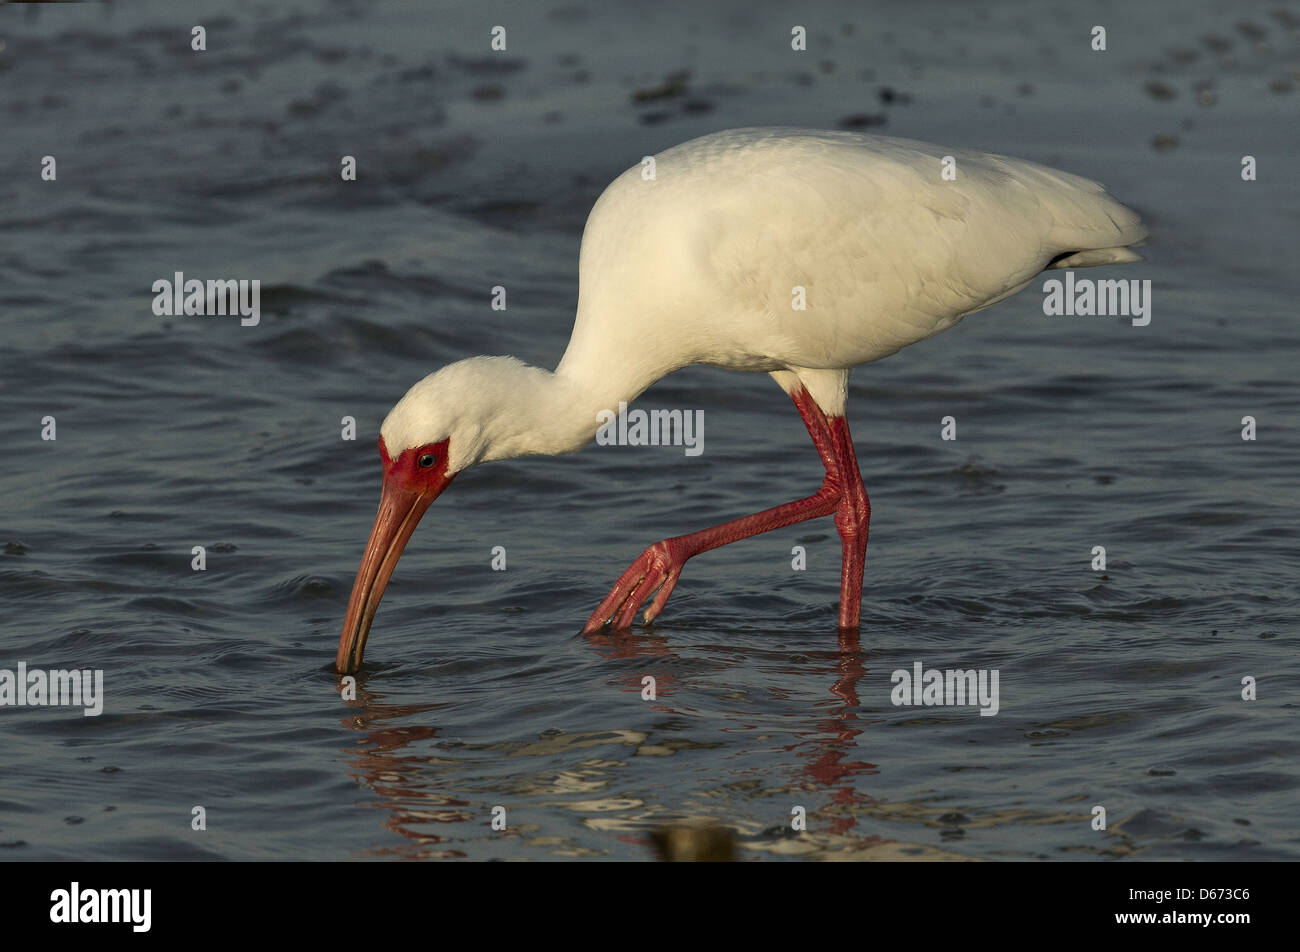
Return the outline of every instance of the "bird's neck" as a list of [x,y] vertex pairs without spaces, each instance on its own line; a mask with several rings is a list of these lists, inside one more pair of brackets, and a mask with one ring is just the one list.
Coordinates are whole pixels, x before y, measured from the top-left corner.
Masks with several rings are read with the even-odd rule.
[[606,373],[580,376],[563,372],[554,372],[521,364],[512,376],[509,396],[493,419],[480,462],[530,455],[550,455],[576,451],[589,444],[602,424],[601,411],[618,412],[620,402],[634,399],[644,388],[630,390],[627,383],[618,383],[613,367]]

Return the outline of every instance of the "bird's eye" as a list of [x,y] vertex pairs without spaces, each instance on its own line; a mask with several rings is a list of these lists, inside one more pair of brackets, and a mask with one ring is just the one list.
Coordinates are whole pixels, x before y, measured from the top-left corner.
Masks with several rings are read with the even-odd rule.
[[436,456],[430,452],[421,456],[418,461],[419,468],[430,468],[436,463]]

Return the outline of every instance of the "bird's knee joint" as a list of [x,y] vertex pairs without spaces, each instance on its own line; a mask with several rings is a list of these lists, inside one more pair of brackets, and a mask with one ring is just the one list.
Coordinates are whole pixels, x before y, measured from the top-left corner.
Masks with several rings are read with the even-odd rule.
[[869,507],[859,507],[853,500],[846,497],[846,504],[842,505],[836,514],[834,522],[843,537],[850,538],[856,538],[860,535],[865,536],[868,530],[869,518]]

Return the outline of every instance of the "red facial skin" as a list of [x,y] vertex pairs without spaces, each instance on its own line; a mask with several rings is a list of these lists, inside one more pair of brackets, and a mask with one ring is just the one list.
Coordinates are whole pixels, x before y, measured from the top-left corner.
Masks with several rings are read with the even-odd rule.
[[[341,674],[351,674],[359,668],[373,617],[402,551],[424,513],[455,476],[447,474],[448,440],[404,450],[396,459],[391,458],[382,437],[378,443],[383,465],[383,483],[378,513],[357,574],[346,615],[336,659],[336,669]],[[421,467],[420,458],[433,453],[433,466]]]

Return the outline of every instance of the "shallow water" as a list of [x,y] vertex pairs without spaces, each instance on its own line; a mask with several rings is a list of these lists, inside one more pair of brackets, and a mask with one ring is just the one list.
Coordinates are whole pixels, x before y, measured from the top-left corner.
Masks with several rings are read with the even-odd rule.
[[[1297,752],[1296,323],[1300,40],[1271,4],[1101,5],[1085,14],[961,3],[896,6],[874,21],[849,2],[808,8],[809,53],[789,51],[790,15],[776,5],[493,6],[319,2],[234,4],[216,20],[175,2],[0,9],[0,420],[0,666],[103,668],[107,700],[99,718],[65,708],[0,708],[0,856],[6,859],[646,858],[648,830],[672,820],[709,820],[735,828],[746,858],[1297,859]],[[341,703],[331,669],[341,621],[378,495],[377,423],[419,376],[460,356],[502,352],[554,367],[572,324],[580,227],[602,186],[642,156],[715,129],[758,124],[832,128],[849,126],[1031,158],[1103,181],[1152,227],[1145,263],[1087,274],[1152,280],[1153,323],[1044,316],[1037,286],[854,376],[849,414],[874,509],[859,642],[836,636],[839,544],[829,519],[786,529],[694,559],[658,624],[617,637],[576,634],[615,578],[647,543],[806,494],[822,474],[796,413],[769,378],[692,367],[657,384],[637,405],[703,410],[707,450],[593,446],[574,456],[491,464],[461,475],[417,531],[380,609],[355,702]],[[153,316],[151,282],[174,273],[262,280],[262,322]],[[924,667],[997,669],[1000,711],[892,705],[892,671]],[[489,55],[487,29],[507,23],[510,55]],[[338,182],[339,155],[358,155],[359,181]],[[1088,50],[1092,24],[1108,26],[1109,51]],[[193,23],[206,23],[209,50],[188,49]],[[509,286],[508,311],[487,306],[495,284]],[[39,179],[44,154],[58,157],[57,183]],[[1244,154],[1257,156],[1259,180],[1240,180]],[[807,832],[789,831],[794,806],[808,810]],[[1240,439],[1242,416],[1258,419],[1258,440]],[[342,416],[357,418],[358,439],[340,440]],[[207,547],[207,571],[190,570],[194,545]],[[1241,700],[1243,676],[1258,678],[1258,700]],[[938,438],[946,415],[958,419],[957,441]],[[206,807],[208,830],[190,830],[193,806]],[[57,418],[57,441],[40,439],[44,416]],[[490,829],[492,807],[506,807],[507,830]],[[793,546],[806,547],[807,571],[791,570]],[[1106,807],[1108,830],[1091,829],[1093,806]],[[1095,545],[1107,549],[1106,572],[1089,567]],[[493,546],[506,548],[507,571],[491,570]],[[657,679],[657,699],[641,700],[642,677]]]

